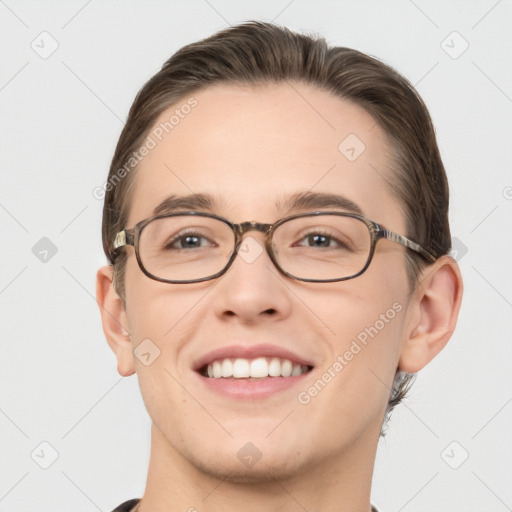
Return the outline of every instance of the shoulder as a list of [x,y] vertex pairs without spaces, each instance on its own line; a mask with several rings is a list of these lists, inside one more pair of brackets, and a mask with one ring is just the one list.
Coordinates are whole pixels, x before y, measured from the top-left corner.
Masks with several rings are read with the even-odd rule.
[[133,508],[134,507],[139,503],[140,499],[133,499],[126,501],[121,504],[112,511],[113,512],[131,512]]

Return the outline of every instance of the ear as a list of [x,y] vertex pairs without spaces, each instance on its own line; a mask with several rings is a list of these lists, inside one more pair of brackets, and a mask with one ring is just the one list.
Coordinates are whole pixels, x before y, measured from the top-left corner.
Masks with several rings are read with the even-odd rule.
[[117,369],[119,374],[123,376],[128,376],[135,373],[135,365],[132,346],[129,332],[128,319],[124,305],[114,288],[113,283],[113,274],[112,266],[106,266],[99,269],[97,273],[96,288],[96,294],[101,316],[104,334],[110,347],[114,353],[117,359]]
[[420,370],[430,362],[445,346],[449,340],[455,328],[461,304],[463,288],[462,279],[457,262],[451,256],[443,256],[432,265],[426,268],[419,279],[419,284],[412,297],[409,308],[410,319],[406,327],[408,336],[402,347],[398,369],[410,373],[414,373]]

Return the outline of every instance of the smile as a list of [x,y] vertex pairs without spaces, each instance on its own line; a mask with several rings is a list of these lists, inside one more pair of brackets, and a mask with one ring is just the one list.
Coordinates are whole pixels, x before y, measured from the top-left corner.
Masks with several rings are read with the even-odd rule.
[[265,399],[300,386],[304,387],[304,380],[310,378],[316,364],[309,356],[279,345],[269,344],[231,344],[210,351],[199,356],[192,364],[195,375],[199,377],[199,383],[210,393],[233,399]]
[[259,379],[271,377],[293,377],[302,375],[310,371],[311,367],[303,364],[295,363],[288,359],[276,357],[258,357],[253,359],[239,358],[225,358],[216,360],[206,365],[201,369],[200,373],[205,377],[217,379],[225,378],[236,379]]

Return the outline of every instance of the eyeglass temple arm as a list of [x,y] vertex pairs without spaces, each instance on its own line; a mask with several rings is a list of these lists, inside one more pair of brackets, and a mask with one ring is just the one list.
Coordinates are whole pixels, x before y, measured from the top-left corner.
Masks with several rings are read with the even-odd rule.
[[436,257],[432,254],[424,249],[416,243],[403,236],[383,228],[381,232],[383,237],[389,240],[400,244],[418,253],[424,257],[428,261],[432,263],[436,261]]
[[113,248],[116,249],[129,245],[134,245],[134,237],[133,230],[123,230],[117,233],[113,244]]

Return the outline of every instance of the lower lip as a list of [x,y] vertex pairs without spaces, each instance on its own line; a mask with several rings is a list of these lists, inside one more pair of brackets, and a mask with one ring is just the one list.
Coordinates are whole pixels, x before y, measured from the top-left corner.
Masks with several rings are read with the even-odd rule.
[[310,371],[302,375],[290,377],[270,377],[251,380],[245,379],[223,378],[210,378],[197,374],[206,387],[214,392],[219,393],[232,398],[245,399],[252,399],[265,398],[290,388],[302,382],[312,372]]

